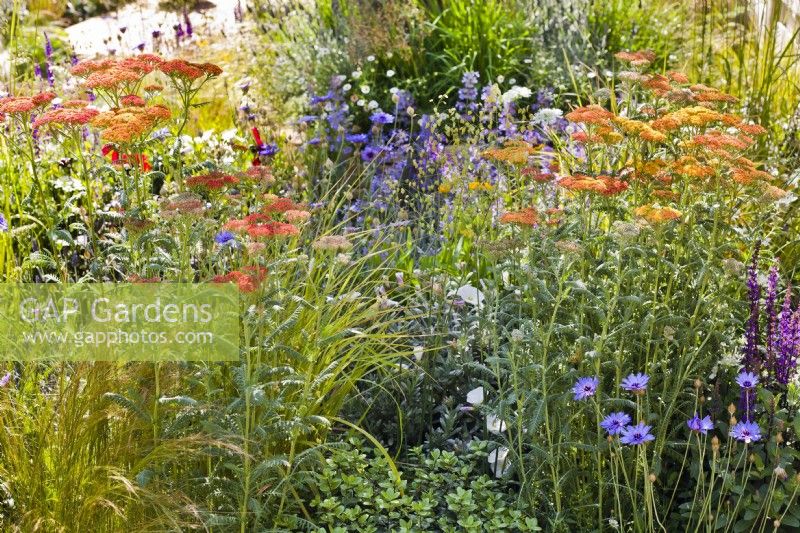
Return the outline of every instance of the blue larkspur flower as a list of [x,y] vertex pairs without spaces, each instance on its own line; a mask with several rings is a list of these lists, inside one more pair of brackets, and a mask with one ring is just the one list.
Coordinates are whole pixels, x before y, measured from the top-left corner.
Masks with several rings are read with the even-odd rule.
[[751,389],[755,388],[759,381],[758,377],[754,373],[750,372],[742,372],[736,377],[736,382],[741,388],[746,389]]
[[622,430],[622,435],[620,438],[620,442],[632,446],[641,445],[646,443],[655,439],[655,438],[650,432],[652,427],[641,422],[627,427]]
[[691,431],[697,432],[701,433],[705,435],[708,431],[713,429],[714,425],[711,419],[708,415],[701,419],[697,413],[695,413],[694,417],[687,421],[687,425]]
[[762,436],[761,434],[761,430],[758,424],[754,422],[742,421],[736,424],[730,431],[730,435],[737,440],[747,443],[756,442],[760,440]]
[[621,385],[624,390],[635,392],[642,392],[646,390],[649,378],[646,374],[640,373],[635,374],[631,374],[622,380]]
[[392,123],[396,117],[388,113],[378,110],[370,116],[370,121],[374,124],[379,124],[383,125]]
[[608,415],[604,419],[600,424],[601,427],[606,430],[609,435],[615,435],[620,434],[625,427],[631,422],[631,418],[627,413],[621,412],[616,412]]
[[599,385],[599,378],[595,377],[581,377],[575,384],[572,389],[575,400],[584,400],[593,396],[594,396]]

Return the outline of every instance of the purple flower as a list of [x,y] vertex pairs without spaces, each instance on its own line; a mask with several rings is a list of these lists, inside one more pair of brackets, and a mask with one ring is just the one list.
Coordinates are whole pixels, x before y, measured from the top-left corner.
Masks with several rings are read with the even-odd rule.
[[1,378],[0,379],[0,388],[2,388],[6,386],[10,380],[12,376],[12,372],[8,372]]
[[315,115],[304,115],[297,119],[297,123],[299,124],[303,124],[313,122],[317,120],[319,118]]
[[45,44],[44,51],[46,60],[48,60],[49,61],[53,53],[53,48],[50,40],[46,32],[42,32],[44,33]]
[[189,17],[188,12],[184,11],[183,16],[186,29],[186,33],[187,37],[192,37],[193,33],[193,28]]
[[758,377],[754,373],[750,372],[742,372],[736,377],[736,382],[741,388],[746,389],[751,389],[755,388],[759,381]]
[[368,135],[363,133],[355,133],[353,134],[347,134],[345,137],[346,141],[356,144],[362,144],[368,142]]
[[631,374],[622,380],[621,386],[624,390],[631,391],[635,393],[643,393],[646,389],[650,378],[645,374],[639,373],[637,374]]
[[698,432],[703,434],[707,434],[707,431],[713,429],[714,425],[710,418],[708,415],[701,419],[696,412],[694,417],[687,421],[687,425],[691,431]]
[[[223,230],[214,237],[214,241],[218,244],[222,245],[231,244],[235,243],[235,236],[231,231]],[[230,242],[233,241],[233,243]]]
[[609,435],[619,435],[623,430],[631,421],[631,419],[629,415],[623,412],[616,412],[608,415],[600,424],[601,427],[606,430]]
[[620,442],[632,446],[645,444],[647,442],[654,440],[655,438],[650,432],[652,427],[641,422],[636,425],[632,425],[627,427],[622,430],[622,435],[620,438]]
[[161,31],[159,30],[153,30],[151,33],[153,39],[158,39],[161,35]]
[[575,400],[584,400],[594,396],[599,385],[599,378],[595,377],[581,377],[575,384],[572,389]]
[[743,421],[737,423],[730,431],[730,436],[740,441],[747,443],[756,442],[761,439],[761,430],[758,424],[754,422]]
[[8,223],[4,215],[0,213],[0,232],[4,232],[8,231]]
[[373,124],[378,124],[382,125],[389,124],[393,122],[395,118],[393,115],[386,113],[380,110],[379,110],[371,115],[370,119]]

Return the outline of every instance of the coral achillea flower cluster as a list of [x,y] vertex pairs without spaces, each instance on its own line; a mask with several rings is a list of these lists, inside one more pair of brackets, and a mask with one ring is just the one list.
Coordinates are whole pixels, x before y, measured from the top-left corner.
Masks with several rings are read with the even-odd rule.
[[48,125],[55,128],[74,126],[82,126],[87,124],[99,114],[99,110],[83,107],[62,107],[49,110],[36,117],[33,123],[33,128],[38,128]]
[[586,192],[597,193],[606,196],[612,196],[627,190],[629,184],[625,181],[604,175],[593,177],[580,174],[576,174],[562,178],[558,183],[558,186],[574,192]]
[[[284,218],[302,222],[310,218],[310,213],[301,209],[296,209],[299,205],[289,200],[285,202],[281,199],[276,199],[265,208],[263,212],[250,214],[241,219],[230,220],[224,225],[223,229],[247,234],[253,239],[267,238],[299,235],[300,231],[298,227],[291,223],[275,220],[274,216],[282,213]],[[277,200],[281,200],[281,209],[267,209],[270,205],[274,205]]]
[[170,118],[171,114],[170,110],[164,106],[157,105],[142,107],[128,107],[107,111],[99,114],[91,121],[92,125],[102,128],[101,137],[106,141],[118,144],[128,144],[141,141],[158,126]]
[[248,293],[253,292],[259,288],[267,278],[267,268],[259,266],[247,266],[239,270],[235,270],[225,274],[216,276],[211,280],[215,283],[235,283],[241,292]]
[[500,223],[514,224],[524,226],[534,226],[538,224],[539,220],[539,215],[537,209],[530,207],[517,211],[509,212],[502,215],[500,218]]
[[634,213],[637,217],[641,217],[651,223],[656,223],[654,224],[680,219],[682,215],[681,211],[668,207],[662,207],[647,205],[636,209]]
[[0,118],[4,115],[19,116],[26,116],[30,113],[46,106],[56,98],[56,94],[52,92],[43,92],[32,96],[24,97],[12,97],[0,98]]
[[193,188],[198,188],[212,190],[218,190],[224,187],[239,184],[239,178],[217,170],[206,173],[190,177],[185,180],[186,185]]
[[520,140],[507,140],[502,147],[486,149],[482,154],[483,157],[492,160],[506,163],[517,166],[523,166],[527,164],[529,156],[535,153],[536,149],[527,142]]

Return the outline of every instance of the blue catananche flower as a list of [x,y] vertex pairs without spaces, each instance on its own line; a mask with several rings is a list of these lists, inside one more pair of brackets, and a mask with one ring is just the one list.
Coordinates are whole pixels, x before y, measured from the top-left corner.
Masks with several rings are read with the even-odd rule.
[[751,372],[742,372],[737,376],[736,381],[738,385],[742,388],[747,390],[755,388],[759,381],[757,376]]
[[395,117],[388,113],[378,110],[370,116],[370,121],[374,124],[378,124],[382,125],[389,124],[394,122]]
[[758,424],[754,422],[742,421],[736,424],[730,431],[730,435],[737,440],[747,443],[756,442],[760,440],[762,436],[761,434],[761,430]]
[[572,389],[575,400],[584,400],[593,396],[594,396],[599,385],[599,378],[595,377],[581,377],[575,384]]
[[687,421],[687,425],[691,431],[697,432],[701,433],[705,435],[708,431],[713,429],[714,425],[710,418],[708,415],[701,419],[697,413],[695,413],[694,417]]
[[651,428],[652,427],[641,422],[636,425],[632,425],[627,427],[622,430],[622,435],[620,438],[620,442],[632,446],[646,444],[644,443],[654,440],[655,438],[650,432]]
[[635,374],[631,374],[622,380],[621,385],[623,389],[637,393],[643,393],[646,389],[650,378],[646,374],[640,373]]
[[258,155],[265,156],[271,156],[277,153],[279,150],[277,143],[264,143],[257,147]]
[[600,424],[601,427],[606,430],[609,435],[619,435],[627,425],[631,423],[631,418],[627,413],[621,412],[616,412],[608,415]]

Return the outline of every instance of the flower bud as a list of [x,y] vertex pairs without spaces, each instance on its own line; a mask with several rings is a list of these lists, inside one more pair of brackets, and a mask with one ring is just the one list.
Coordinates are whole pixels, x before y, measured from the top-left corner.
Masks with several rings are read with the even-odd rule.
[[648,477],[650,483],[655,483],[655,482],[657,478],[655,474],[654,473],[650,473]]
[[748,459],[750,463],[754,463],[756,461],[756,457],[755,454],[751,453],[748,458]]
[[788,475],[784,468],[782,468],[779,464],[772,472],[776,475],[775,476],[782,480],[786,480],[788,476]]
[[729,424],[730,426],[734,426],[737,424],[737,420],[736,417],[732,416],[731,416],[729,420]]
[[395,93],[394,93],[391,98],[393,102],[393,103],[397,104],[398,103],[400,98],[399,94]]
[[406,113],[410,116],[412,117],[415,116],[415,110],[412,106],[408,106],[406,109]]
[[736,407],[732,402],[728,407],[728,411],[730,415],[733,415],[736,411]]
[[778,432],[775,437],[775,440],[777,444],[780,444],[784,442],[784,440],[783,436],[781,432]]
[[694,387],[697,391],[698,390],[703,387],[703,381],[698,378],[694,380]]
[[780,519],[775,519],[773,523],[774,527],[776,530],[780,528],[781,523]]
[[711,441],[712,449],[715,452],[719,451],[720,446],[720,442],[718,436],[714,435]]

